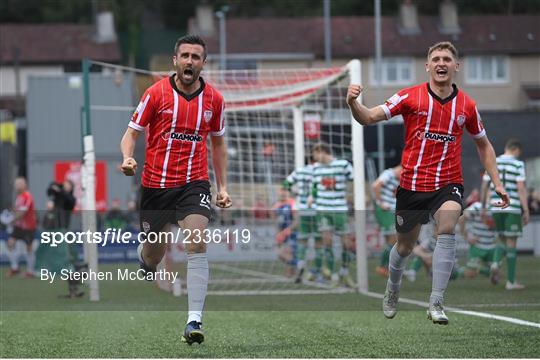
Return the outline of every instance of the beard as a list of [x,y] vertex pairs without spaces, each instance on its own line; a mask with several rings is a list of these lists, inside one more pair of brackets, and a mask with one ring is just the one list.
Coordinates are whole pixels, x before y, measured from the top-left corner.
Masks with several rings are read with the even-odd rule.
[[187,87],[191,86],[192,85],[199,79],[199,75],[201,71],[191,67],[184,67],[178,66],[176,69],[176,73],[177,77],[182,84]]

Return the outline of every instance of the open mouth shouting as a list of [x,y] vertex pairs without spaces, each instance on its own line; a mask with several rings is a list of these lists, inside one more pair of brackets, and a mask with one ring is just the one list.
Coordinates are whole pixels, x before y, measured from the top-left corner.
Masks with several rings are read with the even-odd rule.
[[446,79],[448,74],[448,70],[445,68],[439,68],[435,70],[436,76],[436,78],[440,80],[442,80]]

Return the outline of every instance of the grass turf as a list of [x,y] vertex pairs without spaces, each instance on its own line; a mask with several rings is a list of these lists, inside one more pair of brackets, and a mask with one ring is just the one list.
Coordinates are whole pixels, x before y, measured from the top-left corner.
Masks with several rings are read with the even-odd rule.
[[[39,280],[4,279],[3,269],[0,281],[0,346],[2,357],[260,357],[515,357],[538,357],[539,329],[459,314],[449,313],[451,323],[447,327],[434,325],[425,319],[425,311],[417,306],[402,304],[395,319],[387,320],[380,314],[380,300],[356,294],[330,295],[222,296],[208,296],[204,320],[207,341],[201,345],[188,346],[179,341],[184,324],[187,297],[175,298],[149,284],[136,281],[113,281],[101,283],[102,302],[90,303],[86,298],[74,300],[58,299],[57,295],[65,291],[66,285],[61,282],[50,285]],[[528,286],[524,292],[506,292],[501,284],[495,288],[484,278],[460,279],[451,283],[447,294],[447,304],[470,310],[480,311],[540,322],[540,259],[522,256],[518,260],[518,278]],[[426,301],[429,293],[430,281],[422,271],[415,283],[404,283],[402,297]],[[370,272],[371,291],[381,292],[384,287],[384,279]]]

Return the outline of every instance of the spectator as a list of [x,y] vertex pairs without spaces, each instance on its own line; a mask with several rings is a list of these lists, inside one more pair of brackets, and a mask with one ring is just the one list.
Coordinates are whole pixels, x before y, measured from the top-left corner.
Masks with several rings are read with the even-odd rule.
[[127,217],[121,209],[121,203],[119,199],[116,198],[111,201],[111,208],[105,217],[105,229],[109,228],[114,229],[125,229],[128,223]]
[[539,215],[540,213],[540,194],[538,190],[539,189],[530,188],[528,193],[528,205],[531,215]]

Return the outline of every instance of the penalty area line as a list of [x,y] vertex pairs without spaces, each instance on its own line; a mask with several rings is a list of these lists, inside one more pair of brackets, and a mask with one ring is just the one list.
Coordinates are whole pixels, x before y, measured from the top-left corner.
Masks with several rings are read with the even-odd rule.
[[[445,307],[445,310],[456,313],[466,315],[502,321],[524,326],[528,326],[538,328],[540,329],[540,323],[537,323],[506,316],[499,315],[482,312],[465,310],[460,308],[452,307]],[[426,308],[430,305],[426,302],[420,301],[412,299],[402,298],[400,296],[399,302],[415,305]],[[363,291],[359,293],[370,297],[382,299],[385,295],[383,294],[367,291]]]

